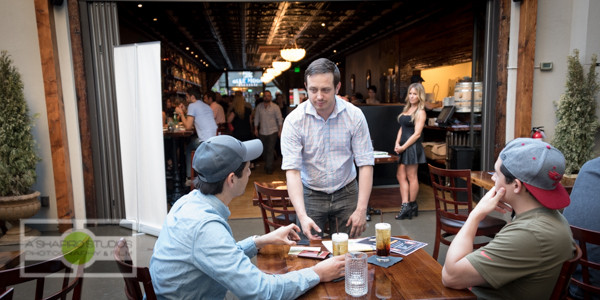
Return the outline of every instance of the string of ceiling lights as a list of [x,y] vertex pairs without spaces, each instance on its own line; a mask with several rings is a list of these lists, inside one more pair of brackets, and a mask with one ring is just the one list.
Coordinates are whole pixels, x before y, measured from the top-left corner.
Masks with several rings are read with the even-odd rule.
[[291,67],[291,63],[299,61],[306,55],[306,50],[297,46],[295,38],[291,47],[284,46],[284,48],[280,50],[280,55],[285,61],[275,60],[272,64],[272,68],[267,68],[264,72],[261,78],[261,81],[266,84],[272,81],[276,77]]

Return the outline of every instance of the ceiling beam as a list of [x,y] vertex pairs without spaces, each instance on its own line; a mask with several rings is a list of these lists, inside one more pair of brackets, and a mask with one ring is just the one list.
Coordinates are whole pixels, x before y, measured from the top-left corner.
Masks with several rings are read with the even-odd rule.
[[246,37],[247,31],[247,19],[246,17],[249,4],[247,3],[242,3],[241,7],[240,8],[240,22],[241,40],[242,62],[242,66],[245,70],[247,67],[247,41]]
[[[169,19],[172,23],[176,25],[181,33],[188,39],[191,44],[201,52],[207,62],[214,67],[218,66],[215,62],[198,42],[198,40],[194,39],[190,33],[185,27],[181,26],[174,14],[172,10],[167,10],[166,12]],[[191,57],[186,53],[179,47],[175,47],[185,54],[186,56]],[[163,40],[170,40],[166,37],[163,37]],[[217,41],[212,41],[215,42]]]
[[215,28],[217,27],[213,16],[207,13],[210,9],[210,4],[207,2],[203,2],[204,8],[203,12],[205,19],[209,21],[209,29],[212,35],[217,41],[218,46],[221,53],[227,65],[228,70],[229,69],[233,69],[233,66],[224,45],[223,41],[217,32]]

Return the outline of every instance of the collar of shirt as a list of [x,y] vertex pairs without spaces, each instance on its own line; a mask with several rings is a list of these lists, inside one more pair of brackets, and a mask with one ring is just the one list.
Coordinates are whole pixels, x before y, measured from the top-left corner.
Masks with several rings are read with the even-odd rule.
[[[328,118],[328,120],[337,117],[342,111],[346,109],[346,104],[344,100],[336,96],[335,95],[335,100],[336,102],[334,108],[332,112]],[[305,101],[308,102],[304,111],[307,114],[312,115],[316,118],[319,119],[324,120],[316,111],[316,110],[310,101],[310,100]]]

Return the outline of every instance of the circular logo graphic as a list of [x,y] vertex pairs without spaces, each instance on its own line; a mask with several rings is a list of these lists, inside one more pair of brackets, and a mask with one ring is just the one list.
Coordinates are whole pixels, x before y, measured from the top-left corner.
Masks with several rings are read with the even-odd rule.
[[63,239],[62,248],[61,249],[65,259],[70,263],[74,265],[83,265],[89,262],[93,258],[95,250],[94,240],[91,235],[91,233],[87,233],[82,231],[75,231],[70,233]]

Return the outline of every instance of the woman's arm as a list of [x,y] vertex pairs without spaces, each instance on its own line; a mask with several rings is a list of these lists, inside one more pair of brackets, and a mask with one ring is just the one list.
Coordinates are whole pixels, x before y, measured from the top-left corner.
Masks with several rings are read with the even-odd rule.
[[419,110],[417,114],[417,117],[415,121],[415,129],[414,134],[412,134],[406,142],[400,147],[401,151],[405,150],[413,144],[420,138],[425,122],[426,118],[426,114],[424,110]]

